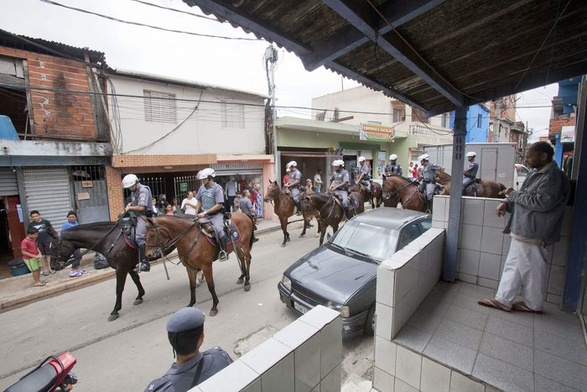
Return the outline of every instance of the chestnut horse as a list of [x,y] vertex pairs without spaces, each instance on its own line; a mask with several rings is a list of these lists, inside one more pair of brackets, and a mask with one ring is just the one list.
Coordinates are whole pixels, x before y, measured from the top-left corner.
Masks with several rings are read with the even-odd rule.
[[[268,187],[264,201],[268,202],[272,201],[274,205],[274,212],[279,218],[284,237],[282,247],[285,247],[286,243],[290,241],[290,237],[287,230],[288,218],[294,215],[295,205],[292,195],[282,190],[277,182],[269,180],[270,185]],[[306,218],[308,217],[304,217],[304,230],[302,235],[305,234],[305,227],[307,223]],[[300,198],[302,198],[302,194],[300,194]]]
[[402,208],[407,209],[424,212],[426,211],[426,201],[418,188],[418,183],[413,182],[401,176],[390,176],[383,182],[382,189],[382,194],[384,206],[389,207],[396,207],[399,201],[402,205]]
[[[320,234],[319,245],[323,244],[324,237],[328,226],[332,227],[334,233],[337,231],[340,223],[345,216],[341,201],[338,196],[331,192],[325,193],[314,193],[306,195],[302,203],[302,207],[304,211],[304,216],[315,216],[318,223],[318,231]],[[353,201],[358,204],[362,199]],[[364,212],[364,201],[363,204],[362,212]],[[354,215],[353,210],[350,211]]]
[[[190,300],[188,307],[193,306],[196,302],[196,278],[198,271],[202,271],[213,301],[209,316],[215,316],[218,311],[217,306],[219,302],[215,289],[212,267],[213,261],[217,260],[219,251],[218,247],[212,244],[202,232],[202,227],[199,221],[181,216],[160,216],[155,218],[147,218],[146,247],[145,251],[147,255],[158,257],[172,247],[177,247],[179,259],[187,269],[190,283]],[[253,222],[246,214],[239,212],[231,213],[231,222],[236,228],[241,239],[237,242],[231,242],[232,235],[227,238],[226,253],[235,252],[241,272],[236,284],[244,284],[244,291],[250,291],[250,265],[252,257],[250,251],[253,244]]]
[[[51,257],[55,262],[60,263],[66,262],[76,249],[84,248],[103,254],[111,267],[116,270],[116,299],[114,308],[107,321],[116,320],[119,316],[119,312],[122,308],[122,295],[128,273],[138,289],[138,295],[132,305],[142,304],[145,291],[140,281],[139,274],[133,270],[138,263],[138,251],[136,247],[131,247],[123,234],[121,219],[117,222],[99,222],[79,225],[61,232],[58,239],[53,240],[51,247]],[[167,250],[166,255],[175,248],[171,247]]]
[[[504,195],[506,188],[502,183],[490,180],[479,180],[477,186],[478,187],[471,186],[467,187],[465,196],[493,198],[504,198]],[[442,194],[450,195],[451,187],[451,176],[443,171],[443,173],[437,172],[436,181],[444,187]]]

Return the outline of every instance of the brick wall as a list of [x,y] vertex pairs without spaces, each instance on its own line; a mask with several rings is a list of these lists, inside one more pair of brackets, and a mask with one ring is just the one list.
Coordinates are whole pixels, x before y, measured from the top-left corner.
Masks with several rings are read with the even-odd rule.
[[108,199],[110,218],[113,221],[117,221],[119,213],[124,211],[123,189],[121,181],[122,173],[120,169],[114,168],[110,166],[106,165],[105,168],[105,175],[108,192]]
[[188,166],[209,165],[217,163],[217,158],[216,154],[178,154],[174,155],[114,155],[112,158],[112,165],[115,167],[145,167],[151,170],[155,167],[168,166]]
[[567,115],[566,115],[553,119],[551,119],[549,125],[549,135],[561,134],[562,127],[567,126],[574,126],[575,124],[575,117],[571,117]]
[[28,131],[37,135],[49,136],[69,137],[77,140],[92,141],[96,140],[96,122],[90,96],[90,89],[85,65],[81,62],[40,54],[4,47],[0,47],[0,55],[27,60],[26,75],[30,88],[30,107],[34,121],[34,126]]

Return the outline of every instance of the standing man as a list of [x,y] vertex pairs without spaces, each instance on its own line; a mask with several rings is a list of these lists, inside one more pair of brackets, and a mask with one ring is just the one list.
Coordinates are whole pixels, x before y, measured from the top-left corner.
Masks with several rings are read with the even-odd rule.
[[358,161],[360,166],[359,169],[359,174],[356,182],[361,184],[366,188],[368,197],[371,193],[371,186],[370,182],[371,176],[370,177],[371,168],[364,156],[359,156]]
[[253,226],[252,241],[253,243],[258,241],[258,238],[255,237],[254,233],[257,229],[256,222],[256,213],[253,205],[250,200],[250,190],[246,189],[242,191],[242,195],[240,203],[240,211],[248,216],[252,220]]
[[200,349],[204,341],[204,327],[205,317],[201,310],[191,307],[181,309],[172,315],[167,324],[166,328],[169,342],[173,349],[176,360],[168,371],[161,377],[154,380],[145,388],[145,392],[160,392],[187,391],[206,380],[233,362],[228,353],[218,347],[214,347],[201,353]]
[[[547,286],[548,264],[547,260],[548,252],[546,247],[560,240],[560,232],[566,203],[570,193],[570,185],[564,173],[552,159],[555,151],[548,142],[538,142],[531,145],[527,151],[525,160],[527,166],[534,169],[527,177],[520,190],[511,192],[499,205],[496,210],[497,216],[502,216],[507,212],[511,213],[505,232],[511,235],[511,243],[495,298],[478,300],[480,305],[499,309],[508,312],[512,310],[535,313],[542,313]],[[521,288],[523,301],[513,302]]]
[[475,162],[476,153],[471,151],[466,154],[468,161],[467,167],[463,170],[463,195],[465,195],[465,188],[475,181],[479,166],[477,162]]
[[51,269],[50,262],[51,253],[50,248],[52,238],[59,238],[57,233],[48,220],[42,218],[38,210],[32,210],[29,215],[30,215],[31,222],[28,226],[37,229],[38,235],[37,240],[37,244],[42,256],[42,270],[41,272],[43,276],[48,276],[51,274],[55,274],[55,270]]
[[197,218],[206,218],[210,220],[216,234],[216,239],[218,240],[219,250],[218,260],[222,262],[228,260],[228,254],[226,251],[226,243],[227,239],[224,230],[224,218],[222,209],[224,202],[224,195],[222,187],[214,181],[215,173],[214,169],[210,168],[205,168],[200,171],[197,176],[202,183],[195,197],[197,201],[196,211],[199,211],[201,206],[202,212],[197,213]]
[[402,169],[401,165],[397,163],[398,156],[395,154],[391,154],[389,157],[390,162],[385,166],[384,171],[384,178],[390,176],[397,175],[401,176],[402,174]]
[[349,219],[348,202],[348,193],[349,175],[348,171],[344,169],[344,160],[334,160],[332,164],[335,170],[330,179],[329,189],[337,194],[341,197],[342,205],[346,218]]
[[301,209],[299,197],[301,192],[300,190],[300,186],[302,179],[302,174],[297,168],[297,161],[292,161],[287,164],[290,170],[289,175],[289,182],[283,187],[290,190],[295,204],[297,208],[297,215],[301,215]]
[[138,248],[139,265],[134,272],[150,272],[150,264],[145,254],[145,250],[146,222],[140,216],[151,216],[154,212],[153,200],[151,191],[148,186],[140,184],[137,176],[133,174],[128,174],[123,179],[122,183],[124,188],[128,189],[131,193],[131,200],[125,208],[125,212],[133,212],[137,219],[136,236],[136,240]]
[[436,183],[435,179],[437,170],[442,170],[442,167],[438,165],[429,162],[429,154],[425,153],[426,154],[421,155],[419,159],[422,167],[422,179],[421,191],[424,191],[427,204],[427,210],[432,211],[432,203],[434,195],[436,188]]
[[196,208],[197,204],[197,202],[195,198],[194,197],[193,191],[189,191],[186,198],[183,199],[181,204],[181,208],[184,212],[187,215],[191,215],[195,216],[197,212]]
[[[81,269],[80,264],[81,266],[82,255],[80,249],[75,249],[72,255],[73,259],[71,266],[71,270],[69,274],[70,277],[79,277],[87,273],[86,271]],[[79,225],[77,221],[77,216],[76,212],[72,210],[68,212],[67,217],[67,221],[62,225],[61,230],[62,232]]]
[[232,207],[234,204],[234,200],[236,196],[237,192],[237,184],[236,180],[234,176],[230,176],[230,180],[225,184],[225,191],[226,201],[225,210],[228,211],[232,211]]
[[323,182],[322,179],[321,175],[322,173],[322,169],[318,169],[313,179],[314,189],[312,190],[317,193],[321,192],[321,187]]

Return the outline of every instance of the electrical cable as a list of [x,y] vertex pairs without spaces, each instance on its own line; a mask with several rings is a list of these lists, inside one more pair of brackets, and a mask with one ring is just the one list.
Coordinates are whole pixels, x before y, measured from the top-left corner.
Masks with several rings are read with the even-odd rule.
[[179,10],[174,8],[166,7],[160,5],[154,4],[140,0],[131,0],[131,1],[145,5],[174,12],[184,14],[195,17],[200,18],[211,21],[221,23],[220,21],[215,18],[210,17],[202,15],[195,14],[187,11]]

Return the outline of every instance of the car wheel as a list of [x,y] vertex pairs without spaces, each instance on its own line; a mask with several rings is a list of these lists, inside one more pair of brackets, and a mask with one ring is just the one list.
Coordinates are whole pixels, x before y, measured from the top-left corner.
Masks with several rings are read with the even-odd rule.
[[373,305],[369,310],[365,323],[364,331],[366,335],[370,335],[370,336],[374,335],[376,318],[375,313],[375,305]]

